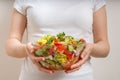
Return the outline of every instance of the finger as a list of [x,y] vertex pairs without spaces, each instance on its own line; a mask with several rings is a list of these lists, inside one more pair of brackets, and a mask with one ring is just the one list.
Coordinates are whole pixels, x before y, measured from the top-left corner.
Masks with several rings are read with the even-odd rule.
[[33,53],[34,51],[34,45],[33,47],[31,42],[29,42],[26,46],[29,53]]
[[36,62],[35,64],[39,70],[50,74],[54,73],[54,71],[52,70],[47,69],[42,67],[40,64]]
[[35,57],[31,54],[29,54],[29,56],[31,60],[33,63],[34,65],[37,61],[36,62]]
[[81,60],[79,60],[79,61],[72,65],[71,68],[72,69],[74,69],[81,66]]
[[90,58],[89,55],[87,55],[80,61],[80,65],[82,65]]
[[81,58],[84,58],[87,54],[88,50],[89,52],[89,47],[86,46],[84,50],[83,50],[81,54]]
[[28,44],[26,45],[24,45],[25,50],[27,55],[29,56],[30,53],[31,55],[32,50],[31,52]]
[[83,58],[71,66],[71,70],[72,69],[76,68],[82,65],[86,62],[89,57],[89,55],[90,51],[86,51],[88,52],[84,52],[87,54],[83,57],[85,58]]
[[45,59],[45,57],[35,57],[35,61],[38,62],[44,61]]
[[[31,55],[32,51],[30,52],[26,47],[26,51],[28,55],[32,60],[33,63],[38,62],[46,60],[45,59],[44,57],[37,57],[33,54],[32,53]],[[33,45],[32,47],[31,43],[28,43],[27,45],[29,49],[33,49]]]
[[84,58],[86,54],[87,56],[88,52],[90,54],[92,52],[93,48],[94,45],[91,43],[87,43],[89,44],[86,44],[85,48],[81,54],[81,58]]
[[29,54],[29,56],[31,59],[33,63],[38,62],[44,61],[45,59],[45,57],[37,57],[33,55],[35,54]]
[[76,71],[80,69],[80,67],[73,69],[64,71],[67,73],[70,73]]

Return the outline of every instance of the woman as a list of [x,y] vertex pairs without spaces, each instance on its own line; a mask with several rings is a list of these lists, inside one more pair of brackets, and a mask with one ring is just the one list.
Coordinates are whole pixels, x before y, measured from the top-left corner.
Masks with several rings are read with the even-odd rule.
[[[22,66],[20,75],[19,80],[93,80],[93,71],[90,62],[90,58],[91,56],[96,57],[105,57],[108,55],[109,51],[109,44],[107,34],[107,24],[105,6],[105,1],[103,0],[15,0],[10,31],[7,42],[6,43],[6,50],[8,54],[8,55],[19,58],[25,58],[24,62]],[[85,39],[87,43],[81,55],[82,58],[83,59],[72,65],[70,70],[62,71],[55,71],[43,68],[44,67],[40,66],[38,62],[45,60],[45,58],[43,57],[36,57],[33,55],[34,49],[34,47],[30,44],[34,41],[38,39],[38,38],[50,33],[51,34],[55,35],[60,32],[64,32],[68,35],[70,35],[76,38],[83,38]],[[24,44],[20,41],[22,41],[23,34],[25,30],[26,28],[28,43]]]

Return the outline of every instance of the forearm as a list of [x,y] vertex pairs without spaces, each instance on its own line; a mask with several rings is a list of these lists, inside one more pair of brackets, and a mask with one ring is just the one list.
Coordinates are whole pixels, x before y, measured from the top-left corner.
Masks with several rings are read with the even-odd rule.
[[96,57],[107,57],[107,56],[109,53],[110,48],[109,45],[108,41],[99,41],[95,43],[92,51],[91,56]]
[[27,56],[25,49],[24,43],[23,45],[19,40],[15,39],[8,39],[6,43],[6,51],[8,55],[14,57],[19,58],[23,58]]

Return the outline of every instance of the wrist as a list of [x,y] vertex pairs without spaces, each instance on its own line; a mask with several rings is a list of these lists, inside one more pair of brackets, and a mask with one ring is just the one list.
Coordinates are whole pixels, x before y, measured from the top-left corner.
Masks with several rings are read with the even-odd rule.
[[95,49],[95,45],[97,44],[93,43],[88,43],[87,45],[89,46],[90,54],[90,56],[94,56],[93,55]]
[[27,45],[26,44],[22,44],[22,46],[25,57],[29,56],[28,55]]

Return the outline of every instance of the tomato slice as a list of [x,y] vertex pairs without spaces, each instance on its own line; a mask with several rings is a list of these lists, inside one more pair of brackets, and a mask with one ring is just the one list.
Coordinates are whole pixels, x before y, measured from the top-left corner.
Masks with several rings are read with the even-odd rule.
[[51,55],[54,54],[54,48],[50,48],[49,51],[50,56]]
[[36,45],[35,48],[35,50],[39,50],[41,46],[40,45]]
[[67,54],[68,59],[71,59],[74,54],[72,52],[68,52],[67,49],[64,53],[66,56]]

